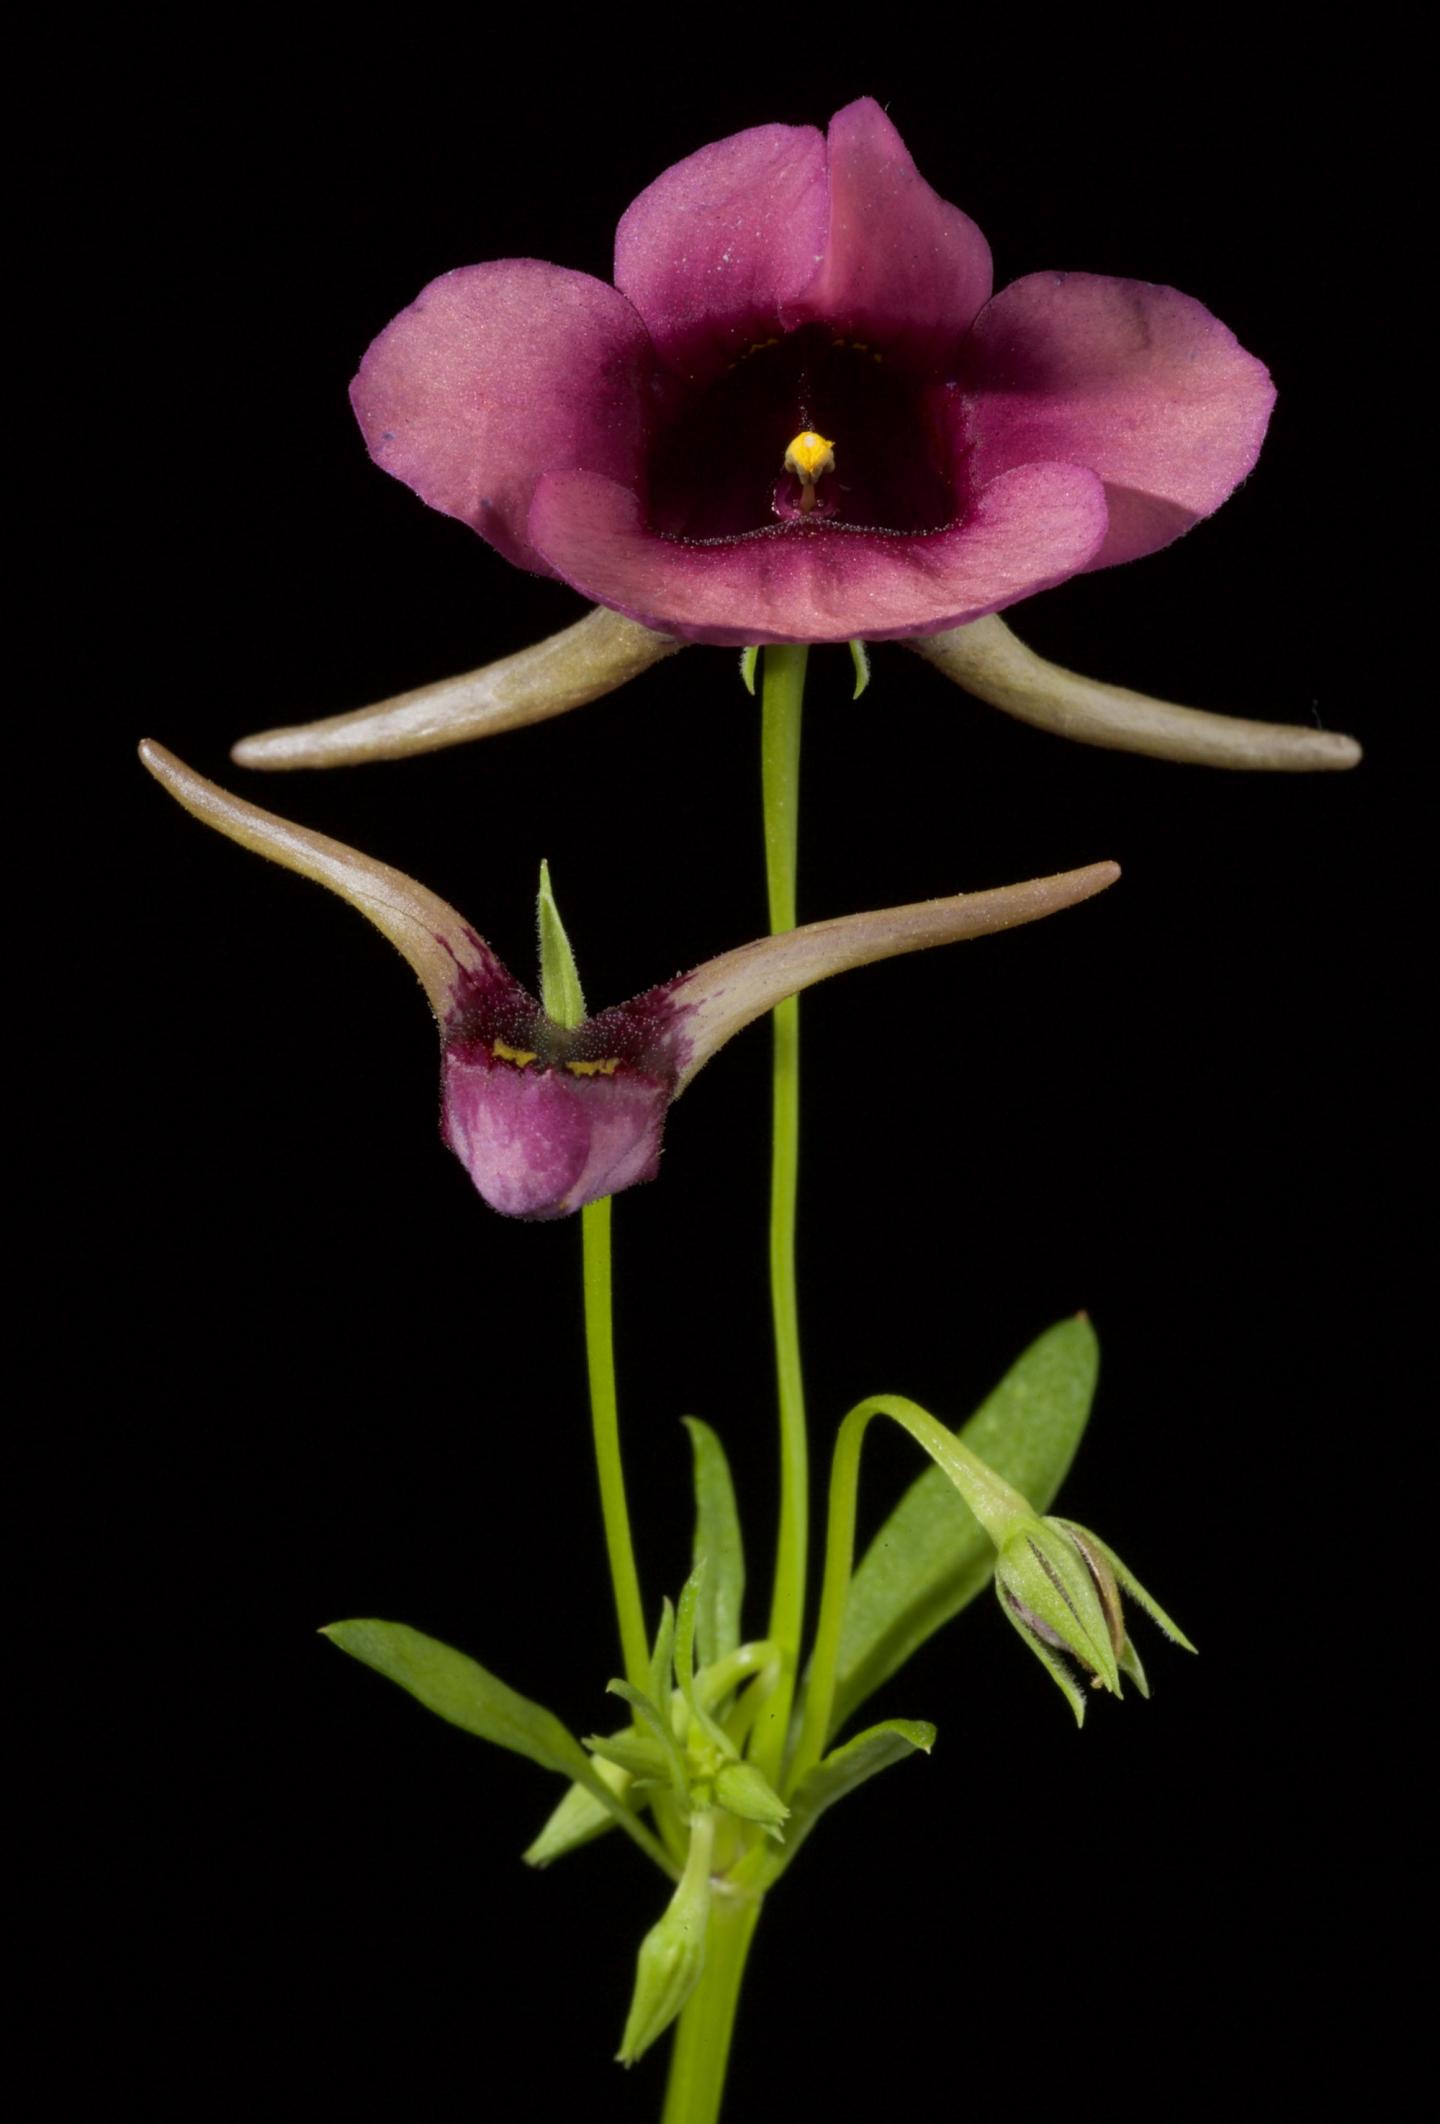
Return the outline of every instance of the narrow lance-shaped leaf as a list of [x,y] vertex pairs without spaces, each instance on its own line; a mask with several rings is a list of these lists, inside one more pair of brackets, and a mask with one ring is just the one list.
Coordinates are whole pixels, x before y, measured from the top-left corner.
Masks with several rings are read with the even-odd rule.
[[[915,1481],[873,1538],[854,1574],[845,1609],[831,1731],[838,1731],[864,1700],[990,1581],[996,1559],[993,1544],[939,1467],[929,1467]],[[957,1436],[1043,1514],[1067,1472],[1090,1414],[1098,1372],[1098,1341],[1084,1316],[1059,1323],[1032,1343]]]
[[742,1537],[734,1489],[726,1455],[717,1434],[699,1418],[683,1418],[691,1439],[696,1510],[693,1559],[706,1558],[706,1568],[700,1584],[696,1624],[696,1638],[699,1662],[703,1669],[732,1652],[739,1645],[745,1574]]
[[615,1811],[616,1817],[647,1853],[673,1877],[674,1866],[650,1832],[634,1818],[603,1781],[582,1746],[553,1713],[516,1692],[468,1656],[408,1626],[372,1619],[355,1619],[329,1625],[322,1633],[342,1650],[404,1688],[432,1712],[466,1731],[585,1786],[592,1796]]
[[917,1752],[930,1753],[937,1731],[929,1722],[891,1719],[871,1727],[834,1750],[808,1772],[793,1795],[783,1858],[775,1863],[775,1872],[789,1863],[824,1811],[883,1769]]

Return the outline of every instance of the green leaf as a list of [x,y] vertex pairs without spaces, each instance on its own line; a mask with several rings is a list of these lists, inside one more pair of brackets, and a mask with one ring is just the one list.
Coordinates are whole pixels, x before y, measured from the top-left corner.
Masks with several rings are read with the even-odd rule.
[[546,1014],[554,1024],[570,1029],[580,1026],[586,1018],[586,1008],[573,952],[554,898],[547,862],[542,860],[537,908],[539,934],[541,1001]]
[[[616,1812],[580,1785],[572,1784],[555,1808],[534,1840],[523,1854],[524,1862],[535,1867],[544,1867],[616,1826]],[[594,1764],[600,1778],[622,1804],[631,1784],[629,1774],[601,1758]]]
[[405,1688],[428,1709],[462,1729],[578,1783],[606,1806],[644,1849],[673,1876],[674,1867],[651,1834],[611,1791],[578,1741],[550,1711],[517,1693],[466,1655],[408,1626],[372,1619],[338,1622],[321,1632],[348,1654]]
[[[854,1573],[845,1610],[831,1732],[838,1731],[863,1701],[989,1582],[996,1558],[993,1546],[944,1473],[932,1466],[919,1476],[877,1533]],[[1043,1515],[1068,1471],[1089,1415],[1098,1374],[1098,1343],[1088,1320],[1083,1315],[1054,1325],[1029,1347],[957,1435]]]
[[857,701],[866,690],[870,681],[871,671],[868,649],[866,643],[860,639],[851,639],[849,644],[854,668],[855,683],[852,698]]
[[733,1484],[724,1450],[716,1433],[699,1418],[683,1418],[693,1448],[696,1513],[693,1559],[707,1561],[696,1620],[699,1665],[703,1668],[728,1655],[739,1645],[745,1574],[742,1538]]
[[883,1769],[918,1751],[929,1754],[936,1737],[936,1728],[928,1722],[891,1719],[870,1728],[843,1744],[814,1766],[802,1780],[792,1798],[790,1819],[787,1824],[783,1864],[787,1864],[822,1814],[836,1802]]
[[756,688],[756,671],[759,652],[758,644],[742,648],[740,660],[740,674],[742,682],[749,694],[754,695]]

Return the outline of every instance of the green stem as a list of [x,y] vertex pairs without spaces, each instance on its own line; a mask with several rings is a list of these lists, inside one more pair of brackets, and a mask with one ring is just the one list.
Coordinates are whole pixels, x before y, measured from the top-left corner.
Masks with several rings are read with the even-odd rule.
[[[772,1783],[778,1779],[796,1681],[804,1608],[808,1531],[808,1453],[800,1356],[795,1267],[795,1238],[799,1143],[799,1002],[792,997],[774,1010],[772,1179],[769,1252],[780,1436],[780,1506],[776,1562],[768,1635],[781,1649],[781,1668],[776,1686],[757,1726],[751,1755]],[[808,650],[804,645],[765,648],[762,711],[762,779],[767,879],[771,934],[795,927],[798,799],[802,700]]]
[[786,1782],[787,1795],[820,1758],[829,1738],[835,1693],[841,1637],[853,1561],[860,1453],[865,1432],[874,1416],[887,1415],[907,1431],[955,1485],[997,1547],[1018,1515],[1030,1516],[1028,1502],[966,1447],[945,1425],[905,1397],[881,1394],[861,1402],[847,1414],[837,1434],[830,1485],[824,1574],[800,1734]]
[[632,1687],[645,1691],[650,1687],[650,1662],[638,1576],[631,1533],[620,1448],[614,1356],[611,1260],[611,1199],[606,1197],[585,1206],[582,1212],[586,1345],[592,1424],[606,1543],[616,1606],[625,1675]]
[[761,1906],[758,1898],[732,1896],[720,1890],[713,1896],[707,1925],[705,1961],[701,1977],[677,2024],[661,2124],[715,2124],[720,2115],[730,2045],[745,1964]]

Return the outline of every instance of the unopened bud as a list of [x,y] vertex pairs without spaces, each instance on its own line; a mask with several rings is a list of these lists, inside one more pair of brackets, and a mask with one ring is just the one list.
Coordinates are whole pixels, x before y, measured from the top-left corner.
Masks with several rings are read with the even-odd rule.
[[634,1992],[617,2061],[631,2066],[677,2018],[698,1982],[703,1969],[711,1892],[710,1867],[714,1836],[714,1814],[708,1810],[693,1817],[686,1869],[664,1915],[646,1936],[639,1951]]

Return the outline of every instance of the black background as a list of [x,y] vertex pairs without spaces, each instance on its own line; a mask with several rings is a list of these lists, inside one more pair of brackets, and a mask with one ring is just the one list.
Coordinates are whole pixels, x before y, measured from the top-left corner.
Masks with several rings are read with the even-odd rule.
[[[1275,372],[1280,404],[1256,474],[1216,517],[1160,556],[1067,585],[1010,615],[1025,640],[1076,668],[1201,706],[1356,731],[1371,755],[1353,776],[1232,776],[1071,747],[986,710],[893,644],[855,705],[843,650],[811,657],[801,861],[801,918],[967,889],[1115,856],[1122,885],[1052,925],[848,977],[807,999],[801,1273],[815,1457],[861,1393],[902,1390],[956,1422],[1051,1320],[1087,1307],[1105,1353],[1097,1413],[1064,1502],[1111,1539],[1202,1646],[1195,1663],[1141,1633],[1155,1700],[1097,1704],[1085,1733],[985,1600],[873,1703],[939,1724],[935,1756],[890,1773],[817,1835],[761,1927],[733,2066],[734,2116],[864,2115],[867,2103],[1076,2099],[1143,2117],[1270,2096],[1345,2070],[1366,2013],[1352,1913],[1371,1861],[1342,1709],[1372,1634],[1354,1593],[1356,1472],[1338,1456],[1368,1387],[1387,1264],[1389,971],[1366,868],[1386,855],[1396,720],[1347,663],[1333,548],[1344,388],[1323,88],[1288,60],[1255,74],[1176,41],[1036,45],[1026,32],[815,63],[773,27],[711,51],[701,16],[667,31],[389,32],[318,53],[272,21],[202,49],[168,36],[96,70],[84,142],[93,475],[83,736],[120,834],[101,886],[119,1070],[76,1097],[86,1214],[52,1355],[61,1377],[99,1345],[101,1388],[62,1429],[75,1514],[85,1838],[72,1954],[103,1934],[100,2034],[75,2065],[135,2073],[154,2116],[654,2117],[662,2063],[613,2068],[634,1946],[664,1900],[661,1882],[612,1839],[538,1877],[517,1860],[559,1788],[429,1718],[312,1634],[340,1615],[392,1615],[454,1641],[588,1732],[617,1663],[587,1445],[576,1226],[517,1227],[485,1211],[435,1137],[435,1043],[411,974],[350,910],[202,832],[129,762],[146,730],[210,774],[420,876],[529,973],[536,863],[548,856],[592,1004],[610,1003],[763,929],[754,707],[726,651],[696,649],[565,720],[408,764],[265,782],[226,763],[243,731],[348,708],[516,649],[578,616],[573,592],[521,574],[368,465],[344,393],[367,341],[434,273],[487,256],[539,255],[607,277],[614,220],[654,173],[708,139],[763,120],[817,121],[864,91],[885,100],[925,175],[990,234],[998,283],[1052,265],[1169,281],[1206,301]],[[662,1179],[616,1209],[621,1399],[648,1598],[678,1589],[689,1549],[686,1411],[722,1430],[740,1483],[760,1628],[774,1484],[763,1255],[768,1044],[758,1028],[723,1053],[672,1117]],[[916,1468],[904,1442],[871,1432],[863,1504],[871,1525]]]

